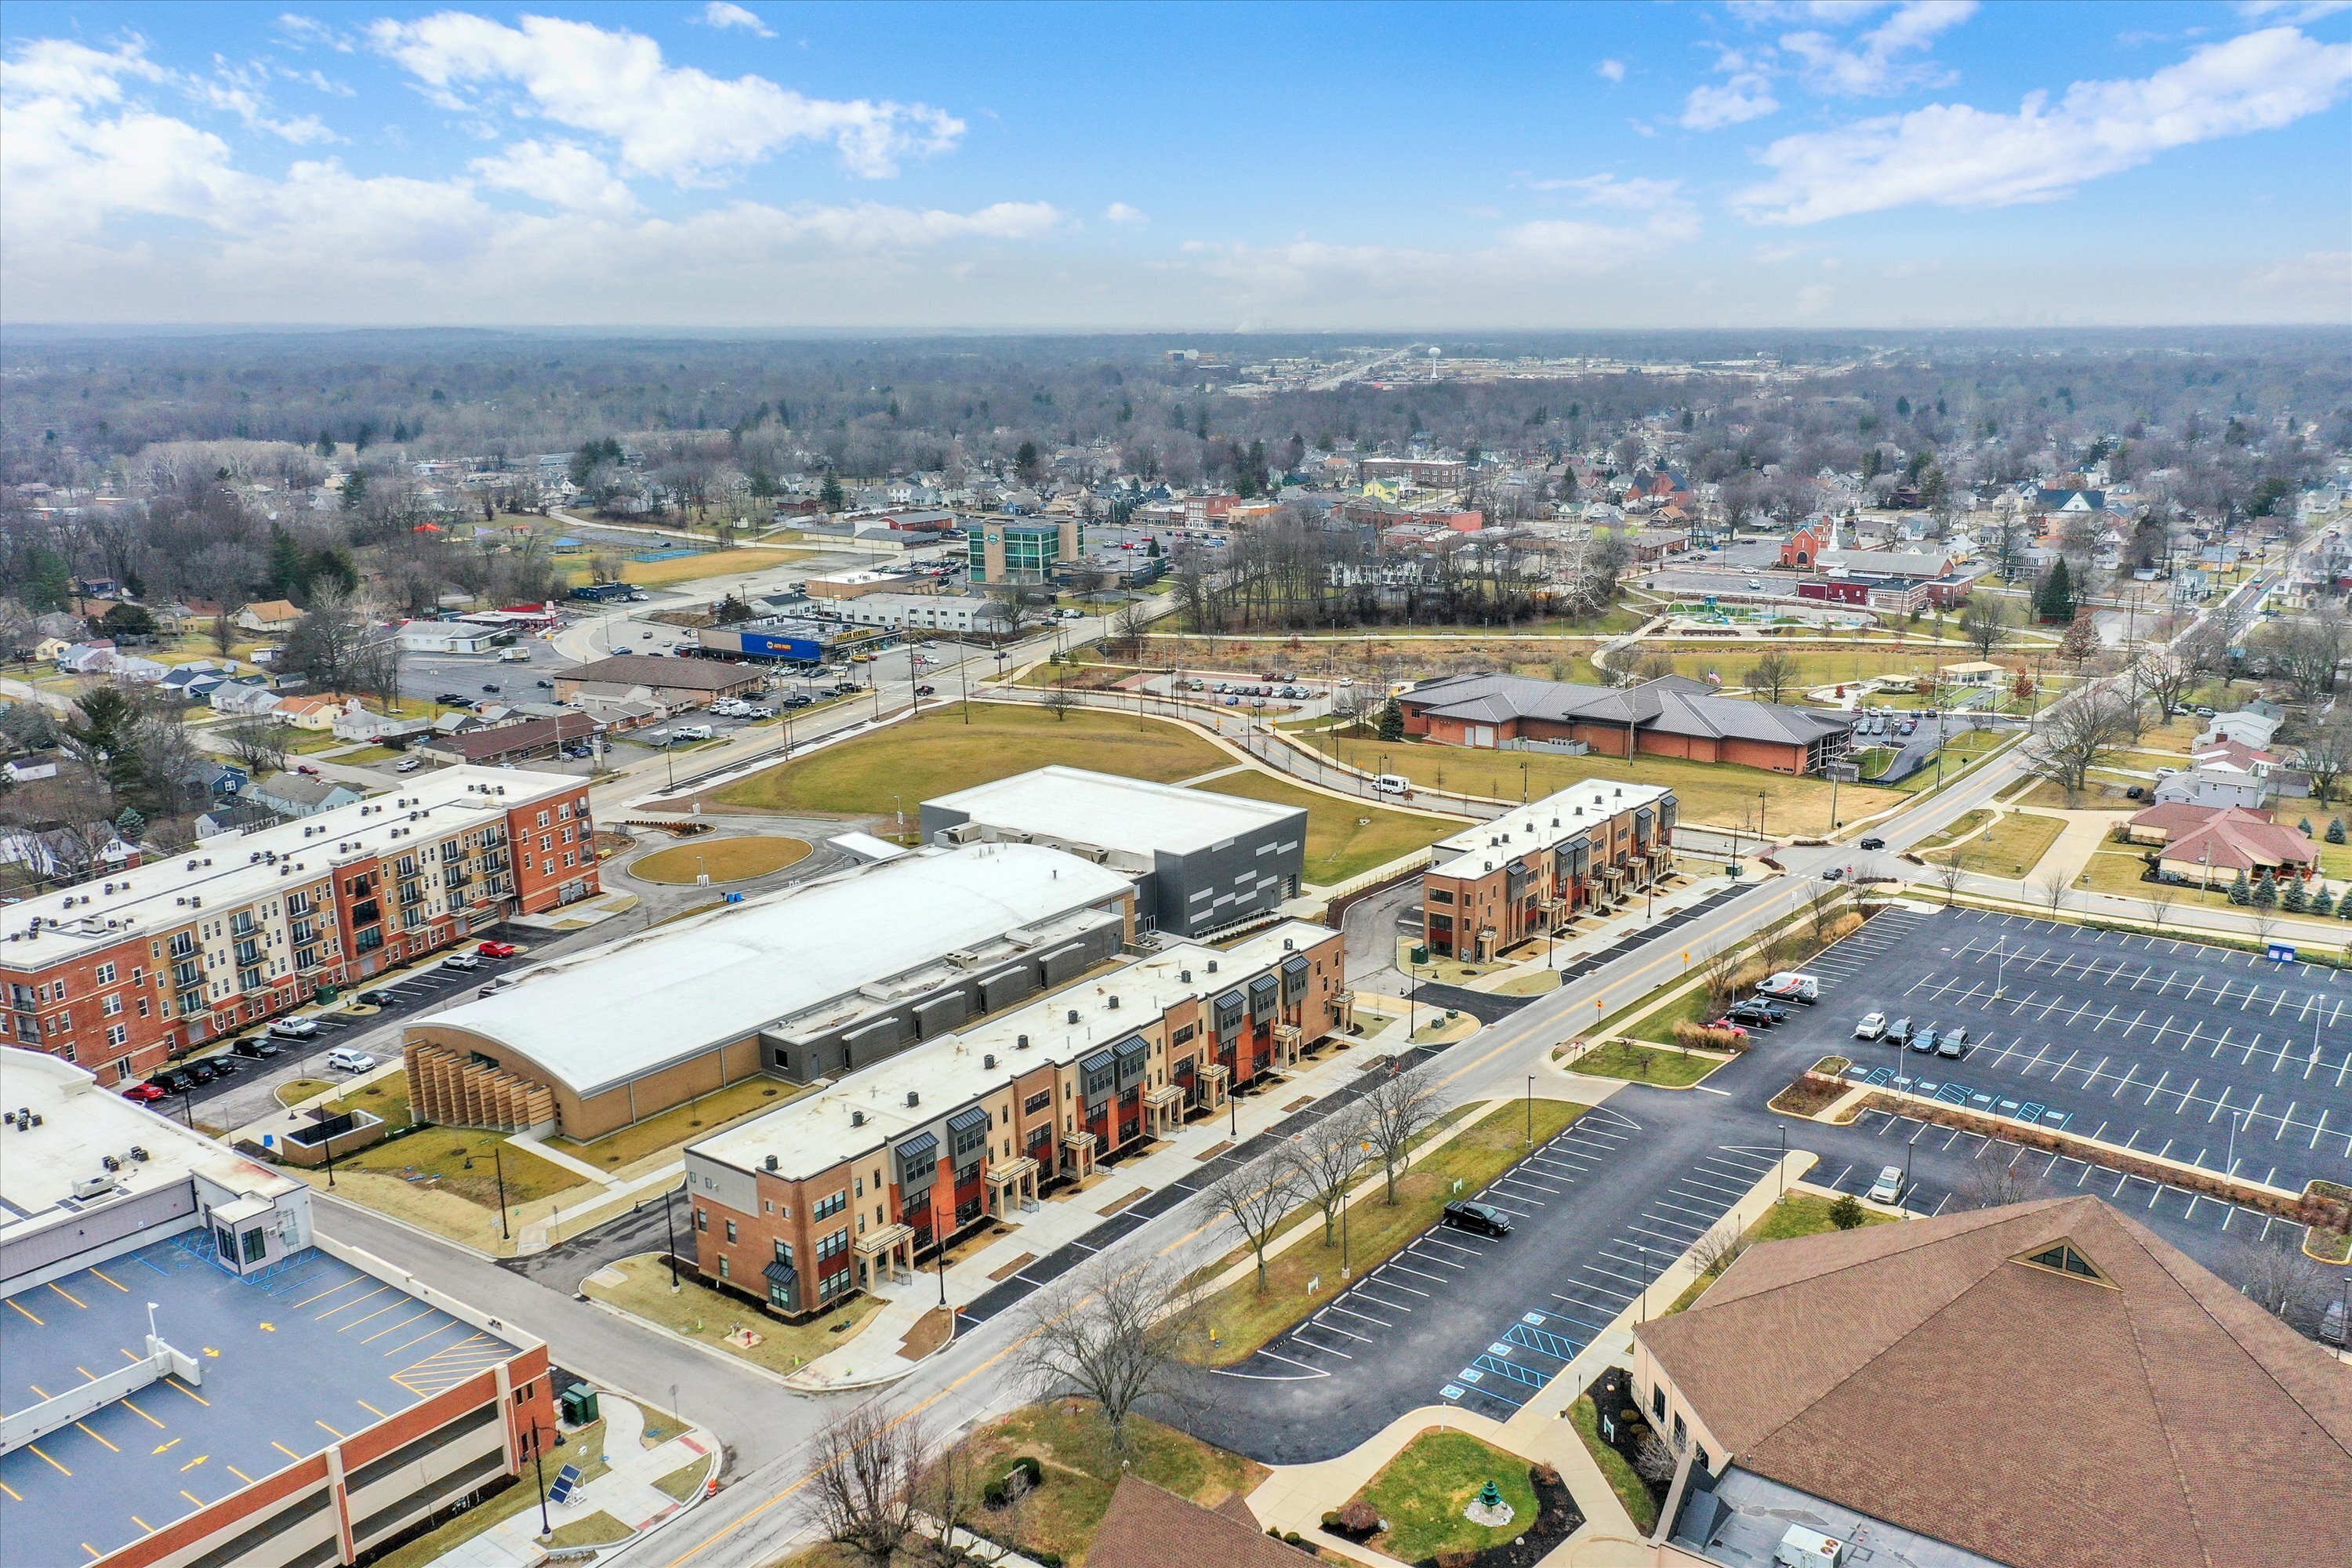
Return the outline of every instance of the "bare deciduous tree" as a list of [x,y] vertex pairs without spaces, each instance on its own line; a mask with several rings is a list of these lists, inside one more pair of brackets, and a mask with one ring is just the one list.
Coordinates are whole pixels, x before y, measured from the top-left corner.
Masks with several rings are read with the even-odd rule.
[[261,715],[236,721],[220,731],[236,762],[253,773],[280,770],[286,766],[294,732],[289,724]]
[[809,1524],[874,1568],[887,1568],[902,1547],[916,1536],[919,1521],[919,1485],[928,1467],[929,1447],[920,1418],[915,1415],[894,1415],[880,1399],[873,1399],[839,1413],[821,1428],[812,1442],[813,1474],[803,1495],[802,1510]]
[[1385,1203],[1392,1207],[1397,1202],[1396,1181],[1414,1142],[1443,1114],[1441,1089],[1434,1075],[1426,1067],[1396,1073],[1381,1080],[1359,1101],[1367,1140],[1372,1144],[1373,1157],[1381,1163],[1385,1177]]
[[1654,1429],[1645,1433],[1637,1443],[1633,1464],[1637,1475],[1654,1487],[1664,1487],[1672,1480],[1678,1465],[1677,1457],[1663,1437]]
[[1229,1220],[1251,1247],[1255,1260],[1258,1289],[1262,1292],[1267,1288],[1265,1249],[1285,1219],[1302,1195],[1297,1174],[1288,1163],[1276,1156],[1231,1170],[1216,1180],[1205,1194],[1213,1209]]
[[1080,704],[1076,694],[1066,686],[1056,684],[1046,689],[1041,700],[1041,705],[1054,716],[1057,722],[1066,720],[1069,711]]
[[1780,703],[1788,691],[1800,681],[1800,669],[1795,660],[1777,650],[1763,654],[1747,671],[1746,679],[1748,689],[1765,702]]
[[2054,917],[2062,906],[2069,889],[2070,879],[2063,870],[2052,870],[2036,879],[2031,889],[2037,902],[2041,903]]
[[2242,1293],[2269,1312],[2300,1331],[2306,1329],[2336,1281],[2330,1270],[2301,1250],[2300,1247],[2242,1239],[2235,1247],[2224,1272],[2237,1280]]
[[1368,1160],[1370,1141],[1360,1113],[1353,1105],[1340,1109],[1292,1139],[1282,1151],[1305,1197],[1316,1204],[1322,1215],[1325,1246],[1330,1246],[1347,1194]]
[[1737,1221],[1706,1233],[1692,1247],[1690,1266],[1696,1278],[1710,1278],[1719,1275],[1742,1255],[1748,1244]]
[[1198,1326],[1202,1289],[1183,1268],[1166,1258],[1154,1258],[1127,1268],[1099,1261],[1065,1275],[1036,1298],[1028,1311],[1029,1331],[1022,1374],[1038,1398],[1073,1392],[1096,1402],[1108,1426],[1114,1452],[1126,1451],[1129,1418],[1148,1403],[1182,1404],[1184,1396],[1182,1349]]
[[2087,773],[2132,742],[2134,701],[2105,689],[2084,690],[2044,712],[2024,744],[2021,754],[2028,771],[2056,783],[2072,795],[2079,795],[2085,786]]
[[1958,887],[1967,876],[1967,853],[1963,847],[1955,847],[1945,858],[1931,863],[1928,879],[1943,890],[1948,907],[1955,901]]
[[[1962,1209],[1982,1209],[2025,1202],[2048,1195],[2038,1177],[2018,1169],[2013,1162],[1991,1163],[1979,1162],[1956,1194],[1955,1202]],[[1998,1151],[2003,1145],[1990,1144],[1988,1148]]]
[[2014,621],[2004,603],[1992,595],[1979,594],[1971,596],[1958,616],[1958,626],[1962,639],[1976,650],[1980,660],[1990,660],[1993,653],[2008,642],[2014,627]]
[[2149,908],[2151,921],[2158,931],[2162,930],[2180,895],[2180,889],[2174,884],[2158,881],[2150,884],[2143,900]]
[[2311,778],[2314,791],[2322,808],[2331,804],[2339,782],[2352,768],[2352,714],[2339,710],[2320,723],[2304,742],[2298,752],[2298,764]]
[[2168,721],[2181,709],[2199,678],[2195,668],[2186,657],[2171,648],[2158,648],[2141,656],[2132,668],[2132,679],[2138,692],[2156,706],[2160,722]]

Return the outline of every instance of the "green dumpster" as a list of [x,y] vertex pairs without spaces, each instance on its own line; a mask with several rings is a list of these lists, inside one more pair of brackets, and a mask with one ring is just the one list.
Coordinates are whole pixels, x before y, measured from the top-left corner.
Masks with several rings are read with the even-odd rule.
[[563,1390],[560,1397],[561,1413],[564,1422],[576,1427],[590,1424],[599,1419],[598,1395],[595,1391],[584,1383],[575,1383]]

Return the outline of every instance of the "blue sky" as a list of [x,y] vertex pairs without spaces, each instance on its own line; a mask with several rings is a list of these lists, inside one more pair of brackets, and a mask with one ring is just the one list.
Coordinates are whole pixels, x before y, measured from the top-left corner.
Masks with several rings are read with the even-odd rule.
[[1977,5],[1967,0],[1569,5],[97,5],[13,0],[0,15],[0,317],[12,321],[1076,329],[1890,326],[2330,321],[2352,319],[2352,9],[2337,0]]

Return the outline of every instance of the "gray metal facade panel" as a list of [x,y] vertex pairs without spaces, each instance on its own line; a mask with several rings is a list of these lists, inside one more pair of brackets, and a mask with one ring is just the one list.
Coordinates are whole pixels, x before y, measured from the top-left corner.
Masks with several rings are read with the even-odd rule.
[[940,1143],[936,1135],[925,1131],[898,1144],[893,1151],[902,1189],[916,1190],[928,1188],[935,1181]]

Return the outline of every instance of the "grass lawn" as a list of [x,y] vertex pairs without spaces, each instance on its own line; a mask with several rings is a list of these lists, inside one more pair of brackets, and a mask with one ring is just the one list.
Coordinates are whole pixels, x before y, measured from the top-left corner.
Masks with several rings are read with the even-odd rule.
[[1462,824],[1420,815],[1389,810],[1303,788],[1269,774],[1253,770],[1211,780],[1199,789],[1304,808],[1309,813],[1305,854],[1305,880],[1323,886],[1333,885],[1423,847],[1460,828]]
[[[1390,1526],[1370,1543],[1390,1555],[1414,1563],[1447,1552],[1481,1550],[1515,1541],[1535,1523],[1538,1507],[1527,1459],[1509,1455],[1465,1432],[1423,1432],[1391,1459],[1356,1497],[1376,1510]],[[1464,1517],[1464,1510],[1489,1480],[1496,1485],[1514,1517],[1500,1528],[1481,1526]]]
[[689,1500],[701,1489],[713,1460],[713,1456],[705,1455],[656,1479],[653,1484],[658,1490],[680,1501]]
[[756,1076],[709,1093],[585,1143],[561,1136],[549,1140],[551,1145],[578,1159],[600,1167],[621,1167],[670,1147],[709,1135],[722,1126],[749,1114],[778,1107],[807,1090],[793,1089],[763,1076]]
[[[1342,1253],[1359,1274],[1377,1267],[1435,1223],[1445,1202],[1475,1195],[1526,1153],[1528,1107],[1515,1103],[1492,1110],[1399,1176],[1397,1205],[1387,1205],[1379,1184],[1359,1194],[1350,1208],[1346,1236],[1325,1245],[1319,1210],[1304,1205],[1289,1225],[1312,1225],[1312,1234],[1267,1260],[1267,1289],[1260,1294],[1254,1271],[1211,1297],[1203,1313],[1204,1331],[1215,1335],[1200,1358],[1211,1365],[1233,1365],[1325,1303],[1341,1288]],[[1548,1098],[1533,1102],[1535,1143],[1541,1144],[1581,1115],[1585,1106]],[[1322,1290],[1308,1296],[1307,1280],[1320,1277]],[[1452,1189],[1457,1178],[1463,1184],[1459,1195]]]
[[2067,826],[2062,818],[2032,813],[2014,812],[2003,816],[1993,826],[1952,852],[1963,855],[1972,869],[1986,875],[2023,877],[2032,869]]
[[694,884],[698,875],[708,875],[712,884],[738,881],[767,875],[790,867],[811,853],[812,847],[805,840],[780,836],[750,836],[738,837],[698,840],[646,855],[626,868],[630,875],[649,881],[672,884]]
[[[624,583],[645,586],[666,586],[719,577],[744,576],[811,557],[814,551],[758,548],[722,549],[656,562],[639,562],[627,559],[626,547],[610,546],[600,552],[619,554],[623,560],[621,578]],[[653,540],[641,553],[675,545],[683,548],[684,542]]]
[[[376,1560],[374,1568],[425,1568],[499,1522],[539,1507],[537,1488],[528,1472],[515,1485],[421,1537]],[[551,1456],[582,1467],[583,1479],[593,1480],[609,1469],[603,1453],[604,1424],[601,1420],[566,1436],[564,1447]]]
[[337,1112],[364,1110],[380,1118],[393,1131],[406,1127],[414,1120],[405,1070],[395,1071],[354,1089],[331,1102],[330,1109]]
[[1724,1063],[1724,1058],[1659,1047],[1629,1041],[1612,1041],[1596,1047],[1575,1061],[1572,1071],[1669,1087],[1687,1087],[1696,1083]]
[[[1335,742],[1341,760],[1366,772],[1378,772],[1385,756],[1389,772],[1402,773],[1419,785],[1518,799],[1521,763],[1527,765],[1528,794],[1538,798],[1591,777],[1672,787],[1679,799],[1679,822],[1753,829],[1758,794],[1764,793],[1767,831],[1777,836],[1823,834],[1830,826],[1831,784],[1820,778],[1793,778],[1759,769],[1645,756],[1630,762],[1597,753],[1580,757],[1530,752],[1511,753],[1410,742],[1341,741]],[[1843,785],[1838,791],[1838,812],[1846,821],[1867,816],[1901,803],[1903,792],[1866,785]]]
[[353,765],[361,765],[389,760],[404,754],[399,749],[377,744],[367,744],[340,754],[333,759],[336,763]]
[[307,1078],[299,1078],[278,1086],[273,1093],[281,1106],[291,1106],[334,1089],[337,1085],[328,1080]]
[[1092,1402],[1061,1398],[1024,1407],[975,1432],[967,1442],[982,1475],[1001,1476],[1022,1456],[1037,1458],[1045,1472],[1043,1484],[1013,1509],[982,1511],[971,1522],[983,1532],[1003,1536],[1028,1552],[1052,1552],[1076,1564],[1092,1542],[1122,1469],[1207,1508],[1254,1489],[1268,1473],[1264,1467],[1143,1416],[1130,1416],[1125,1461],[1111,1449],[1108,1427]]
[[2021,795],[2010,796],[2007,804],[2049,809],[2137,812],[2144,808],[2145,802],[2132,802],[2125,793],[2131,784],[2119,775],[2110,782],[2089,778],[2084,792],[2072,795],[2057,782],[2041,778]]
[[1058,721],[1049,710],[1007,704],[972,703],[967,725],[957,708],[933,712],[755,774],[715,793],[719,805],[846,815],[872,815],[894,811],[894,799],[910,810],[919,801],[1056,763],[1170,784],[1234,763],[1234,757],[1182,725],[1087,710],[1070,710]]
[[[625,1277],[619,1285],[605,1285],[592,1274],[580,1287],[586,1294],[709,1348],[777,1372],[788,1373],[803,1363],[840,1347],[882,1303],[879,1299],[860,1292],[837,1307],[803,1323],[790,1324],[767,1317],[747,1303],[682,1277],[678,1291],[670,1290],[668,1270],[648,1253],[611,1265]],[[726,1335],[739,1325],[762,1336],[761,1342],[747,1349],[727,1342]],[[892,1356],[898,1346],[877,1342],[869,1351],[877,1371]]]
[[567,1548],[614,1544],[628,1540],[635,1531],[608,1512],[598,1510],[588,1515],[558,1524],[551,1532],[535,1538],[541,1545],[555,1551]]
[[[1743,1238],[1751,1245],[1812,1235],[1836,1228],[1830,1213],[1834,1198],[1801,1193],[1785,1195],[1748,1227]],[[1717,1276],[1706,1276],[1693,1282],[1666,1310],[1670,1314],[1685,1310],[1699,1299]],[[1864,1208],[1863,1226],[1894,1223],[1894,1217]]]
[[[458,1197],[487,1210],[495,1210],[499,1202],[499,1175],[501,1171],[508,1205],[519,1205],[586,1185],[581,1176],[509,1142],[503,1135],[468,1129],[428,1125],[413,1133],[337,1160],[338,1173],[373,1173]],[[501,1145],[494,1164],[492,1146]]]
[[1973,834],[1990,821],[1994,813],[1986,808],[1974,808],[1966,813],[1948,827],[1920,841],[1914,849],[1924,856],[1935,850],[1942,848]]
[[1571,1407],[1570,1417],[1585,1447],[1636,1527],[1646,1535],[1655,1527],[1658,1504],[1624,1456],[1600,1436],[1597,1425],[1597,1411],[1591,1395],[1580,1395]]
[[[1707,1004],[1707,988],[1701,984],[1635,1022],[1624,1026],[1623,1032],[1631,1033],[1635,1038],[1667,1045],[1674,1044],[1673,1029],[1677,1023],[1703,1023],[1721,1015]],[[1603,1024],[1601,1032],[1605,1033],[1618,1026],[1614,1018]]]

